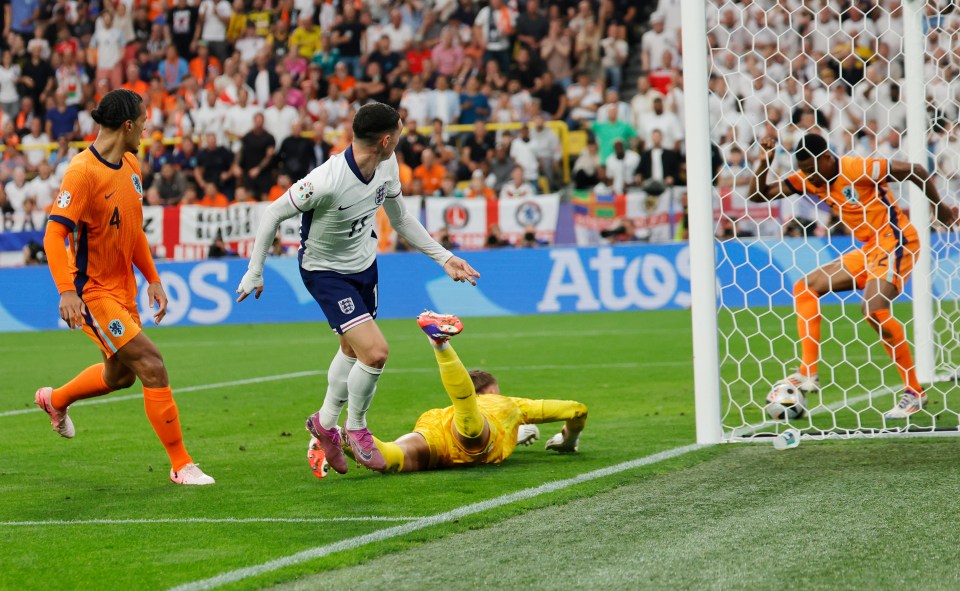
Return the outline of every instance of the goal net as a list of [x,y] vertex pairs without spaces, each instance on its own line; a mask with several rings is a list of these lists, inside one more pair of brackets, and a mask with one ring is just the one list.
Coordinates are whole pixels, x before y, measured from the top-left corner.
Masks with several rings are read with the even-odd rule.
[[[814,131],[827,139],[832,153],[879,160],[917,162],[930,170],[943,201],[956,210],[960,179],[960,14],[951,3],[926,2],[922,19],[904,22],[908,7],[896,1],[864,2],[802,0],[743,2],[707,0],[706,20],[709,85],[710,140],[723,158],[715,158],[714,203],[722,427],[724,440],[741,440],[773,435],[790,425],[813,437],[960,431],[960,388],[955,381],[960,364],[960,246],[957,235],[932,221],[919,233],[929,232],[929,271],[920,263],[892,306],[892,315],[902,323],[928,397],[927,407],[904,420],[885,419],[905,389],[899,371],[861,310],[863,292],[858,289],[821,297],[820,392],[808,394],[804,417],[774,422],[765,409],[772,384],[797,370],[801,360],[793,286],[810,272],[864,244],[827,204],[804,191],[765,203],[749,202],[750,183],[761,153],[760,141],[769,136],[777,141],[767,181],[774,185],[798,168],[792,152],[802,136]],[[910,94],[922,94],[921,114],[912,116],[925,149],[919,158],[909,148]],[[909,183],[890,183],[887,197],[912,218]],[[923,58],[922,72],[909,72],[909,39],[904,27],[917,22],[915,52]],[[860,197],[854,189],[844,197],[852,201]]]

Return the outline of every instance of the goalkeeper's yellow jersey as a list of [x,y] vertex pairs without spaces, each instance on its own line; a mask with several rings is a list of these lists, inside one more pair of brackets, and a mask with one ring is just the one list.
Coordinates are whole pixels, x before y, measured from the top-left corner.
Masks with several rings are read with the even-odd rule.
[[460,465],[500,463],[512,454],[517,444],[518,427],[522,424],[533,424],[559,421],[586,416],[587,410],[585,405],[575,401],[539,400],[516,398],[494,394],[482,394],[477,396],[481,413],[487,421],[490,431],[490,441],[487,447],[479,452],[470,453],[462,449],[454,434],[454,406],[426,411],[417,421],[414,431],[424,437],[430,449],[430,468],[442,468]]

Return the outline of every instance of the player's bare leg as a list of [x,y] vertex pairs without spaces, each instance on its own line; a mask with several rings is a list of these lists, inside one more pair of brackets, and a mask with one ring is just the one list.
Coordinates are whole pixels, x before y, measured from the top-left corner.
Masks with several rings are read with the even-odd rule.
[[894,362],[904,383],[904,392],[896,406],[884,416],[888,419],[904,419],[923,408],[927,401],[927,397],[917,377],[914,363],[903,325],[892,316],[891,309],[892,302],[901,292],[896,285],[881,279],[871,279],[865,284],[862,311],[871,327],[876,330],[888,354]]
[[389,348],[386,340],[375,321],[371,320],[360,324],[346,331],[341,337],[341,347],[345,354],[357,359],[347,378],[348,402],[344,434],[346,441],[351,447],[358,462],[372,470],[381,471],[386,468],[386,462],[377,447],[373,436],[366,424],[366,413],[372,403],[378,381],[388,358]]
[[167,452],[172,464],[170,475],[172,481],[179,484],[204,485],[214,483],[214,479],[202,472],[188,454],[182,440],[182,434],[177,407],[173,399],[166,368],[162,357],[156,345],[142,332],[128,343],[119,349],[116,356],[119,362],[128,368],[139,377],[143,386],[145,411],[157,435]]
[[819,298],[826,294],[852,290],[855,286],[854,277],[844,268],[842,261],[838,259],[818,268],[796,283],[794,287],[794,300],[802,359],[799,370],[780,381],[790,384],[805,393],[819,391],[818,364],[820,355],[821,321]]

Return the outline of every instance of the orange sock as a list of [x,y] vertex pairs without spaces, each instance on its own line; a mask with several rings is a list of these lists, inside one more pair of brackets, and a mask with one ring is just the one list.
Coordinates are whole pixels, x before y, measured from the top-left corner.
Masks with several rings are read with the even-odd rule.
[[150,388],[144,387],[144,405],[147,416],[151,423],[155,432],[169,455],[173,469],[177,471],[192,461],[184,446],[177,407],[173,399],[171,388],[167,386],[160,388]]
[[103,395],[112,391],[106,383],[103,375],[105,367],[103,363],[90,366],[84,370],[68,383],[61,387],[53,390],[51,401],[56,410],[63,410],[76,401]]
[[903,326],[899,321],[892,317],[890,310],[882,309],[870,313],[871,324],[878,332],[888,354],[894,362],[906,387],[921,395],[924,391],[918,380],[913,359]]
[[805,282],[801,280],[796,283],[794,287],[795,310],[796,310],[799,338],[801,346],[802,360],[799,372],[804,375],[809,376],[817,373],[817,366],[820,354],[821,318],[819,304],[819,296],[807,286]]

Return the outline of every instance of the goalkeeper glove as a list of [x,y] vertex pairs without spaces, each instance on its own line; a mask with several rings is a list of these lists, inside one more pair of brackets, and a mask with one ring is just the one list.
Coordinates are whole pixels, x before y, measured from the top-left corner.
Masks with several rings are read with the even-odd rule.
[[538,427],[533,424],[521,424],[518,429],[517,438],[517,444],[527,446],[531,445],[539,438],[540,434]]
[[545,445],[545,450],[552,450],[561,453],[573,453],[578,451],[579,441],[579,432],[571,436],[567,436],[564,430],[550,438]]

